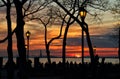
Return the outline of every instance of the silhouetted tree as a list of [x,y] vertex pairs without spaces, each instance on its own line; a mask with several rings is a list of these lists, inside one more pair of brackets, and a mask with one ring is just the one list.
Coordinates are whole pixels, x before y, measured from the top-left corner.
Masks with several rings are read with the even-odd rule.
[[17,17],[16,20],[16,28],[15,32],[17,40],[17,46],[20,60],[20,64],[19,68],[20,66],[19,72],[20,70],[19,74],[20,72],[20,79],[25,79],[26,77],[25,73],[26,75],[26,51],[25,47],[24,34],[24,29],[25,21],[24,23],[23,9],[22,11],[23,5],[28,1],[26,0],[21,0],[23,1],[17,0],[13,0],[13,1],[15,5]]
[[[25,43],[24,38],[23,34],[24,36],[24,29],[25,21],[25,17],[28,17],[32,14],[34,14],[38,12],[44,8],[45,8],[46,4],[50,2],[46,0],[45,1],[37,0],[39,1],[35,0],[37,1],[31,0],[13,0],[13,2],[15,5],[17,17],[16,23],[17,25],[15,29],[16,30],[13,30],[12,34],[10,33],[11,34],[10,36],[13,37],[11,36],[14,32],[16,33],[17,43],[18,52],[20,57],[21,62],[21,66],[22,64],[21,68],[23,66],[25,65],[22,65],[23,64],[27,63],[26,62]],[[7,37],[2,40],[0,40],[0,42],[3,42],[7,40],[9,36],[7,36]],[[2,1],[6,2],[4,0]],[[36,7],[34,6],[37,5]],[[3,6],[2,4],[1,6]]]
[[[72,0],[67,0],[65,1],[63,0],[64,1],[52,0],[57,4],[70,16],[82,27],[82,30],[83,28],[86,34],[88,45],[90,53],[91,61],[93,64],[94,62],[94,57],[92,44],[90,38],[88,27],[88,26],[85,22],[83,26],[83,23],[77,18],[79,17],[75,17],[72,13],[67,10],[69,9],[60,3],[64,2],[63,3],[67,2],[68,3],[64,5],[67,5],[72,4],[70,3],[74,1]],[[94,1],[88,0],[75,0],[75,2],[77,2],[75,7],[73,8],[77,8],[76,13],[77,11],[79,15],[79,7],[83,7],[87,8],[87,6],[89,6],[93,8],[102,10],[106,9],[106,7],[107,1],[96,1],[92,0]],[[96,12],[95,15],[94,13],[95,17],[97,16]]]
[[7,76],[8,74],[8,79],[13,79],[14,71],[14,66],[15,64],[13,60],[13,56],[12,45],[12,33],[11,20],[10,9],[11,11],[11,4],[10,0],[4,1],[6,0],[2,0],[3,4],[4,3],[6,7],[6,13],[7,25],[8,31],[7,29],[8,34],[7,32],[8,36],[8,45],[7,49],[8,55],[8,60],[6,64],[7,66],[7,74],[8,72]]
[[[51,22],[51,18],[46,17],[46,15],[44,13],[40,14],[41,12],[40,11],[43,11],[44,12],[44,10],[50,2],[51,3],[51,1],[49,0],[42,1],[42,0],[36,0],[36,2],[34,2],[34,0],[33,0],[34,4],[32,9],[30,9],[28,11],[27,10],[24,10],[28,12],[26,15],[27,15],[27,20],[35,20],[35,19],[40,20],[41,22],[44,26],[45,27],[45,46],[46,46],[46,53],[47,53],[47,58],[49,63],[51,63],[51,60],[50,60],[50,51],[49,51],[49,45],[47,44],[47,26],[49,24],[49,22]],[[35,6],[35,4],[38,5],[37,9],[36,7],[34,7]],[[31,4],[30,5],[32,5],[33,3],[31,2]],[[33,8],[35,8],[35,10],[33,10]],[[36,4],[39,3],[39,4]],[[29,16],[29,15],[31,15]],[[41,17],[39,18],[39,17]],[[48,15],[47,15],[48,16]],[[42,18],[42,19],[41,19]]]
[[[44,14],[38,14],[38,16],[35,16],[33,15],[34,17],[31,18],[32,20],[35,20],[36,19],[36,20],[39,20],[43,25],[45,29],[45,47],[46,47],[47,59],[49,64],[51,64],[51,59],[50,59],[50,49],[49,48],[50,48],[50,45],[52,43],[52,41],[54,41],[55,39],[59,39],[61,37],[61,34],[62,34],[62,29],[64,24],[64,21],[63,21],[61,26],[59,35],[50,39],[48,42],[47,32],[48,32],[48,26],[52,26],[52,24],[55,24],[56,19],[58,20],[58,14],[61,12],[58,12],[58,8],[55,8],[53,5],[49,5],[46,7],[46,12],[44,12]],[[60,23],[60,22],[57,22]],[[56,10],[57,10],[57,11]],[[58,14],[57,13],[58,13]],[[60,20],[59,21],[60,21]]]
[[[17,16],[16,21],[16,28],[15,32],[17,40],[17,45],[20,61],[20,67],[19,65],[20,69],[20,78],[22,79],[26,78],[26,51],[25,47],[24,34],[24,29],[25,21],[25,17],[29,17],[29,15],[36,13],[42,9],[44,8],[45,2],[47,2],[47,0],[43,3],[41,2],[43,1],[40,1],[40,5],[39,5],[35,7],[35,5],[39,3],[39,0],[38,3],[36,1],[32,0],[13,0],[14,5],[15,3],[16,13],[16,18]],[[34,7],[31,9],[29,8]]]
[[119,43],[118,47],[118,51],[119,63],[120,65],[120,25],[119,28],[119,39],[118,43]]
[[[61,3],[56,0],[53,1],[58,4],[67,14],[71,16],[74,20],[78,22],[78,24],[80,24],[82,28],[83,30],[84,28],[85,33],[86,31],[87,38],[89,48],[90,52],[91,61],[93,64],[94,60],[94,57],[92,45],[90,40],[89,31],[88,33],[88,28],[86,28],[83,26],[82,22],[79,21],[79,19],[69,12]],[[85,32],[85,28],[86,30]],[[64,61],[65,63],[65,60]]]
[[[12,33],[11,20],[10,12],[11,8],[11,4],[10,0],[4,1],[6,0],[2,0],[3,4],[3,5],[0,6],[6,6],[6,13],[7,25],[8,31],[7,29],[8,34],[7,32],[8,36],[7,38],[8,40],[8,45],[7,49],[8,53],[8,60],[13,62],[13,57],[12,44]],[[3,40],[3,42],[4,42],[4,41]]]
[[[63,20],[66,22],[66,26],[63,38],[63,44],[62,53],[62,57],[63,61],[62,59],[63,63],[63,66],[65,66],[66,58],[66,47],[67,43],[66,45],[67,38],[67,34],[70,26],[71,25],[75,22],[74,18],[73,20],[71,16],[66,18],[68,19],[66,20],[68,21]],[[69,11],[71,12],[71,10],[73,15],[74,15],[76,10],[74,10],[76,9],[72,7],[75,7],[76,3],[77,2],[73,2],[72,4],[71,2],[71,6]],[[67,14],[65,15],[67,16]],[[78,15],[77,16],[78,18]]]
[[47,40],[48,42],[47,34],[47,30],[48,32],[47,27],[51,22],[52,16],[51,15],[49,16],[44,15],[43,18],[37,18],[35,19],[39,19],[43,25],[45,29],[45,38],[44,36],[45,40],[45,44],[47,56],[48,63],[51,64],[50,53],[49,46]]

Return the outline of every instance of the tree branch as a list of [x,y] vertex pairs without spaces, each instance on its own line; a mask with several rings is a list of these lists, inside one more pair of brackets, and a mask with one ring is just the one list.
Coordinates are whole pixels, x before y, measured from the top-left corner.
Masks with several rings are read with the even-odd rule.
[[85,27],[82,27],[82,22],[81,22],[74,16],[64,7],[57,1],[59,0],[52,0],[59,5],[65,12],[75,20],[80,24],[82,29],[85,29]]
[[23,5],[29,0],[22,0],[22,5]]
[[24,15],[22,16],[25,16],[25,13],[28,11],[32,4],[32,1],[30,0],[28,5],[26,9],[23,7],[24,11]]
[[[24,15],[27,16],[28,16],[37,12],[45,8],[45,6],[47,6],[46,4],[43,8],[43,6],[45,3],[44,4],[40,6],[35,10]],[[41,9],[41,7],[42,7],[42,8]]]
[[52,41],[56,40],[54,39],[59,39],[60,38],[62,33],[62,29],[64,25],[64,21],[62,21],[62,25],[61,26],[59,35],[51,39],[48,43],[48,45],[50,45]]
[[[0,40],[0,43],[2,43],[6,41],[9,37],[7,34],[7,38],[6,36],[3,40]],[[16,30],[16,28],[15,28],[12,33],[11,35],[13,35]]]
[[4,1],[6,0],[2,0],[2,1],[5,5],[6,6],[8,4]]

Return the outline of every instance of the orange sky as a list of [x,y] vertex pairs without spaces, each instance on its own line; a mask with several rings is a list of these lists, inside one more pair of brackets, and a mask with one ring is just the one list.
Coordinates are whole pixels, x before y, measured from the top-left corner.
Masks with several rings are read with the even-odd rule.
[[[104,13],[107,15],[103,15],[107,18],[103,19],[103,23],[99,24],[96,23],[94,24],[89,21],[89,15],[87,15],[86,22],[88,23],[89,27],[89,28],[91,39],[93,46],[96,46],[96,54],[100,55],[101,56],[117,56],[117,41],[115,44],[114,42],[110,37],[109,39],[109,34],[112,30],[110,29],[112,28],[118,23],[117,21],[113,21],[113,18],[109,17],[108,16],[109,13]],[[44,29],[43,25],[39,24],[36,22],[27,22],[25,26],[25,33],[28,29],[31,33],[30,40],[30,55],[32,56],[36,55],[37,56],[39,55],[40,51],[45,55],[47,54],[45,52]],[[73,24],[75,25],[70,26],[69,31],[67,38],[68,38],[67,40],[66,55],[68,56],[72,56],[81,57],[81,28],[77,24]],[[50,47],[51,55],[57,56],[61,56],[62,48],[62,39],[59,39],[53,42]],[[48,27],[48,37],[47,35],[48,41],[52,38],[58,35],[59,34],[60,26],[61,25],[53,26],[55,25]],[[1,21],[0,24],[0,40],[6,37],[7,36],[6,33],[7,29],[6,28],[6,23],[5,21]],[[6,56],[7,54],[6,47],[7,49],[7,41],[4,43],[0,44],[0,55],[2,56]],[[14,55],[17,55],[16,49],[17,50],[16,46],[16,42],[15,35],[13,37],[13,45]],[[85,39],[85,56],[89,56],[89,52],[87,44]],[[12,23],[13,28],[15,28],[15,23]],[[26,41],[26,37],[25,35],[25,39]],[[61,38],[63,37],[63,33],[62,36]],[[64,32],[64,27],[63,30]],[[1,14],[0,16],[2,16]]]

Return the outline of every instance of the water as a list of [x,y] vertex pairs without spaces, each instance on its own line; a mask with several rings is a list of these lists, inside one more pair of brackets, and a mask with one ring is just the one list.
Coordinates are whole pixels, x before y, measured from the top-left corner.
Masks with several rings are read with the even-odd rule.
[[[107,63],[118,64],[119,63],[119,59],[117,58],[106,58],[105,61]],[[76,62],[78,64],[82,62],[81,58],[66,58],[66,61],[75,63]],[[51,58],[52,63],[53,62],[57,62],[56,63],[62,62],[62,58]],[[46,63],[47,62],[47,58],[41,58],[38,60],[42,63]],[[84,58],[84,62],[90,63],[88,62],[90,62],[90,58]],[[5,65],[6,61],[7,63],[8,58],[3,58],[3,65]],[[29,58],[32,62],[32,66],[34,63],[34,58]],[[16,63],[16,58],[14,58],[14,62]],[[101,62],[102,58],[101,59],[100,57],[99,62]]]

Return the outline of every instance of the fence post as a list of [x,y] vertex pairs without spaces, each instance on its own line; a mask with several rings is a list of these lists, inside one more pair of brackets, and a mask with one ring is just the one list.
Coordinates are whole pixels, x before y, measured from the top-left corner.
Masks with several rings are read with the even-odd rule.
[[3,64],[3,57],[0,57],[0,68],[2,68]]
[[39,57],[35,57],[34,60],[34,68],[38,68],[39,64]]

